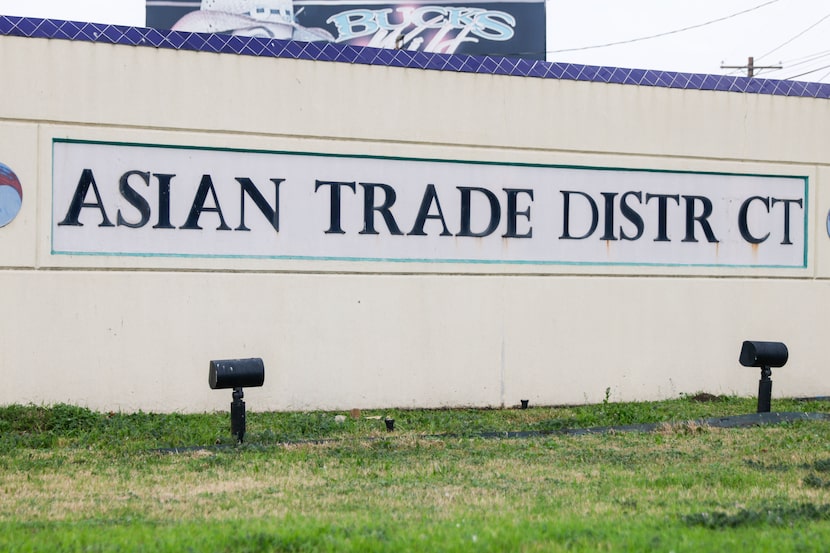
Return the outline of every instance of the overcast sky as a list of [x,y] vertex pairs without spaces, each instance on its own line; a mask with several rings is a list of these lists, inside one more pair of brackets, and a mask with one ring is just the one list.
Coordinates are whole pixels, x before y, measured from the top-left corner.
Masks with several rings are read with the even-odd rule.
[[[783,65],[782,69],[756,69],[756,76],[830,82],[830,3],[825,0],[547,0],[548,59],[554,61],[703,73],[745,75],[747,69],[722,69],[720,65],[745,66],[752,55],[756,66]],[[17,15],[143,26],[145,22],[145,0],[0,0],[0,14]]]

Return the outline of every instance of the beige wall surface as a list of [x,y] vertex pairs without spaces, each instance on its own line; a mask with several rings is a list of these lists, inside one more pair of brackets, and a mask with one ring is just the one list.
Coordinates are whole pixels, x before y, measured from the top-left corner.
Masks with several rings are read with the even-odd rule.
[[[55,40],[0,37],[0,63],[14,87],[0,88],[0,162],[14,169],[24,188],[23,209],[0,233],[0,334],[1,404],[68,402],[105,410],[202,411],[226,408],[231,394],[207,388],[208,360],[262,356],[266,369],[265,387],[245,391],[249,409],[303,410],[382,407],[509,406],[529,398],[533,404],[567,404],[601,401],[609,388],[612,400],[646,400],[697,392],[754,395],[760,371],[738,365],[741,340],[781,340],[790,348],[790,363],[773,371],[775,396],[830,396],[830,381],[824,376],[824,306],[830,302],[830,246],[825,222],[830,203],[830,104],[828,100],[472,74],[179,51]],[[53,139],[238,149],[716,173],[799,176],[808,179],[806,268],[394,263],[326,260],[88,255],[52,253]]]

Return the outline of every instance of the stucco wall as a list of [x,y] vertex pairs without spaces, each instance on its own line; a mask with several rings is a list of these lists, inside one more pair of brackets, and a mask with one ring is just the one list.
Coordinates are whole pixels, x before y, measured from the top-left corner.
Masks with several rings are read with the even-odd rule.
[[[830,395],[830,382],[824,375],[824,307],[830,300],[830,254],[825,219],[830,203],[830,136],[826,131],[830,107],[828,100],[500,76],[216,54],[30,38],[0,37],[0,64],[10,85],[0,88],[0,161],[14,169],[25,189],[21,214],[0,231],[1,375],[0,402],[71,402],[99,409],[200,411],[226,408],[231,394],[207,389],[209,359],[262,356],[266,367],[265,387],[245,392],[250,410],[517,404],[521,397],[539,405],[601,401],[608,387],[614,400],[655,399],[702,391],[751,395],[757,390],[758,370],[740,367],[737,360],[742,339],[782,340],[790,347],[790,363],[773,373],[775,396]],[[806,268],[687,266],[385,263],[335,260],[69,255],[52,253],[53,139],[339,154],[676,171],[800,176],[808,178]]]

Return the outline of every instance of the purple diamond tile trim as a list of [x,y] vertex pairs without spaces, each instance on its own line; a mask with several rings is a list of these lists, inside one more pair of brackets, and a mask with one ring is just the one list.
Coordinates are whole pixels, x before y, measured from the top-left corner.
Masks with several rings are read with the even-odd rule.
[[252,38],[247,44],[247,48],[253,56],[269,56],[269,48],[270,40],[266,41],[261,40]]
[[424,60],[424,70],[431,70],[437,68],[439,68],[443,65],[444,61],[441,56],[437,56],[433,53],[425,52],[420,53]]
[[[541,78],[545,77],[546,69],[543,64],[536,61],[534,61],[528,71],[526,75],[529,77]],[[489,59],[488,57],[484,59]]]
[[298,58],[302,55],[303,49],[302,43],[296,42],[290,42],[284,46],[283,55],[286,57]]
[[296,45],[297,43],[290,41],[277,40],[275,39],[270,41],[269,50],[272,54],[268,57],[294,57],[290,54],[288,49],[290,45]]
[[377,54],[372,49],[364,48],[358,48],[353,63],[363,64],[370,65],[374,62]]
[[704,90],[714,90],[715,86],[718,81],[718,76],[712,75],[705,75],[701,84],[700,83],[700,88]]
[[807,83],[805,87],[805,93],[812,97],[816,97],[820,89],[820,83]]
[[[442,70],[445,66],[445,60],[438,56],[428,56],[428,63],[425,69],[434,70]],[[495,62],[493,62],[493,66],[495,66]]]
[[646,70],[640,69],[632,69],[629,78],[629,82],[635,83],[642,82],[646,74]]
[[334,45],[329,43],[325,43],[322,47],[319,54],[316,59],[320,61],[335,61],[337,55],[342,49],[337,47]]
[[234,54],[238,51],[230,41],[221,43],[221,45],[217,45],[215,52],[218,53]]
[[[374,48],[360,48],[355,59],[355,63],[361,63],[367,65],[372,65],[378,58],[378,54]],[[430,58],[427,58],[427,63],[429,62]],[[428,69],[432,69],[430,66]]]
[[244,55],[412,68],[417,69],[503,75],[550,79],[572,80],[685,89],[713,90],[757,94],[796,96],[830,99],[830,84],[662,71],[593,66],[517,58],[455,55],[362,47],[324,42],[309,43],[204,33],[190,33],[135,27],[0,15],[0,35],[38,38],[99,42],[123,45]]
[[689,77],[689,84],[688,88],[701,89],[704,80],[704,76],[699,74],[691,74]]
[[762,87],[763,81],[759,79],[749,79],[744,89],[744,92],[753,93],[759,93],[762,91]]
[[68,22],[62,26],[69,35],[73,40],[78,39],[83,39],[88,36],[86,26],[80,23],[74,22]]
[[629,69],[619,68],[612,68],[612,73],[610,77],[610,82],[619,83],[626,83],[628,76],[633,71]]
[[697,74],[686,74],[687,83],[684,88],[689,89],[700,89],[700,84],[703,80],[701,75]]
[[475,58],[465,56],[460,67],[459,71],[474,71],[483,65],[489,69],[486,73],[502,75],[511,75],[515,66],[512,60],[505,58],[492,58],[492,61],[485,64],[483,64]]
[[774,95],[780,95],[780,90],[779,92],[780,86],[780,82],[773,82],[769,89],[768,93]]
[[[516,59],[504,58],[493,58],[495,62],[495,68],[489,73],[500,75],[514,76],[518,74],[517,61]],[[463,71],[466,71],[466,67],[471,66],[474,62],[468,58],[465,62]],[[477,65],[481,66],[481,62]]]
[[[144,33],[144,36],[148,44],[154,47],[159,47],[166,39],[166,35],[159,31],[155,29],[147,29],[148,32]],[[145,31],[145,29],[137,29],[141,32]]]
[[731,86],[735,79],[728,78],[721,76],[716,76],[716,77],[713,89],[720,91],[729,91]]
[[454,71],[460,71],[463,65],[463,61],[460,56],[454,56],[444,60],[445,62],[445,69],[449,68]]
[[123,33],[124,40],[128,40],[131,45],[138,45],[143,44],[145,39],[142,34],[137,28],[133,27],[126,27]]
[[178,32],[169,32],[166,36],[164,41],[157,46],[164,48],[180,49],[185,43],[190,33]]
[[430,62],[433,54],[419,51],[411,51],[412,61],[412,65],[422,69],[426,69]]
[[585,81],[594,81],[596,73],[597,67],[593,66],[577,66],[578,72],[576,80]]
[[560,64],[551,63],[536,61],[533,68],[532,73],[528,75],[529,77],[544,78],[560,78],[563,70]]
[[492,58],[484,58],[481,63],[478,72],[483,73],[494,73],[498,67],[498,63],[496,59]]
[[429,57],[424,55],[420,52],[411,52],[411,60],[408,66],[420,69],[425,69],[428,63]]
[[[514,73],[520,76],[527,76],[532,69],[533,64],[533,60],[519,58],[517,61],[516,65],[514,69]],[[481,63],[482,58],[477,58],[478,63]]]
[[745,83],[734,80],[726,79],[722,79],[719,83],[720,90],[730,91],[735,92],[741,92],[745,90]]
[[613,70],[615,68],[605,67],[600,67],[597,71],[596,75],[596,79],[603,82],[612,82]]
[[[254,43],[252,48],[252,39],[249,37],[241,37],[243,40],[239,43],[238,52],[241,55],[257,56],[256,44]],[[189,39],[186,45],[189,47],[191,43]],[[190,49],[199,50],[198,46],[193,48],[187,48]]]
[[581,66],[571,64],[567,64],[564,69],[564,70],[561,74],[561,78],[571,80],[576,80],[579,75]]
[[390,49],[378,49],[380,50],[379,54],[384,64],[394,66],[405,66],[407,53],[405,51]]
[[130,40],[126,35],[126,30],[129,28],[123,27],[121,28],[113,26],[109,26],[104,28],[103,28],[101,32],[102,36],[112,43],[128,43],[133,46],[135,44],[132,42],[127,42]]
[[206,43],[205,38],[196,33],[188,34],[184,44],[188,49],[195,50],[203,50]]
[[646,85],[653,86],[658,86],[659,72],[651,70],[646,70],[642,77],[641,83]]
[[37,29],[37,35],[43,37],[49,37],[54,36],[54,34],[58,32],[59,28],[55,21],[50,20],[46,20]]
[[336,56],[335,61],[351,63],[358,57],[358,53],[360,49],[353,46],[346,45]]
[[302,50],[300,56],[296,59],[316,60],[320,59],[321,49],[320,45],[313,43],[300,43],[302,46]]
[[378,51],[378,55],[375,62],[381,65],[392,65],[395,57],[395,51],[393,50],[381,49]]
[[670,80],[669,87],[674,88],[686,88],[688,81],[688,75],[681,73],[669,73]]
[[670,75],[663,71],[657,72],[656,81],[656,86],[663,87],[670,87],[671,83]]
[[566,75],[566,70],[572,70],[573,66],[570,64],[566,64],[556,63],[552,64],[539,61],[538,64],[542,65],[545,69],[544,78],[563,79],[568,78]]
[[219,35],[208,35],[205,39],[204,44],[202,49],[206,51],[214,52],[220,51],[221,49],[227,42],[224,37],[220,37]]
[[778,90],[780,87],[780,83],[785,81],[769,80],[765,80],[764,90],[764,94],[777,95],[779,94]]
[[524,76],[524,72],[521,71],[520,66],[522,60],[517,58],[502,58],[506,63],[499,64],[503,67],[509,70],[509,75],[514,76]]
[[[104,31],[108,29],[111,26],[99,24],[91,23],[81,27],[81,33],[88,33],[93,36],[98,40],[104,42],[114,42],[109,40],[104,37]],[[117,38],[119,33],[118,34],[116,29],[115,37]]]
[[393,50],[394,54],[392,65],[399,67],[410,67],[411,61],[413,56],[411,52],[403,50]]
[[795,88],[793,84],[788,82],[786,83],[782,83],[782,88],[781,86],[782,93],[783,95],[787,95],[788,96],[792,94]]
[[39,21],[34,19],[26,18],[21,18],[17,24],[17,28],[26,36],[33,36],[40,37],[41,35],[37,34],[38,25]]

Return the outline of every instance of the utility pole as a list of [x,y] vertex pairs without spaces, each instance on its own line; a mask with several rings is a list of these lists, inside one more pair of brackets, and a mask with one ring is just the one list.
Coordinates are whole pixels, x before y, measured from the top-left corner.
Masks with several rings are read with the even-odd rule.
[[783,67],[781,65],[771,66],[758,66],[754,64],[754,57],[750,56],[748,59],[747,65],[741,66],[731,66],[721,65],[720,68],[723,69],[747,69],[747,77],[751,78],[755,76],[755,71],[762,69],[780,69]]

